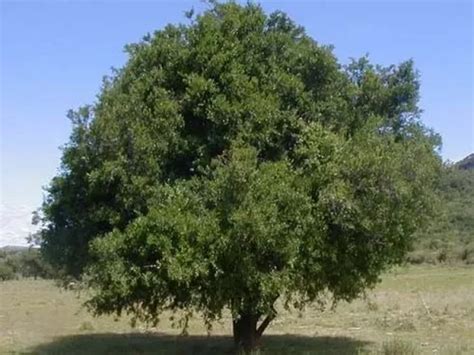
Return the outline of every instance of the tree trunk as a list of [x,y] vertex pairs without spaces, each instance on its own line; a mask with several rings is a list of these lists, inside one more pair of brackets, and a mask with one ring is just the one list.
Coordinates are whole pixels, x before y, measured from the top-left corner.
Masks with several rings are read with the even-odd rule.
[[257,324],[259,317],[258,315],[246,314],[241,314],[238,319],[233,319],[233,333],[235,345],[242,348],[245,352],[249,352],[257,347],[259,343],[260,335],[257,330]]
[[238,320],[237,319],[233,319],[233,336],[235,345],[238,346],[240,343],[241,334],[240,331],[240,326],[241,326]]

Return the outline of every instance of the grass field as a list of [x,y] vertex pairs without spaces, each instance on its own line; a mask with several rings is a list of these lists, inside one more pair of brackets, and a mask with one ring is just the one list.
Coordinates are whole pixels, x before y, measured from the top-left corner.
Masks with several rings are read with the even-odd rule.
[[[398,269],[384,276],[383,282],[365,298],[349,304],[342,303],[334,310],[327,309],[323,311],[310,307],[303,312],[294,311],[290,312],[282,311],[264,336],[260,353],[269,354],[363,354],[370,353],[393,354],[474,354],[474,267],[414,266]],[[232,354],[232,344],[229,318],[224,318],[222,323],[217,323],[209,336],[198,317],[190,322],[189,336],[179,336],[180,330],[173,328],[168,314],[156,329],[148,329],[139,325],[135,329],[131,328],[127,320],[110,317],[93,318],[81,306],[81,300],[73,291],[65,291],[55,287],[53,282],[40,279],[0,282],[0,353],[79,354]]]

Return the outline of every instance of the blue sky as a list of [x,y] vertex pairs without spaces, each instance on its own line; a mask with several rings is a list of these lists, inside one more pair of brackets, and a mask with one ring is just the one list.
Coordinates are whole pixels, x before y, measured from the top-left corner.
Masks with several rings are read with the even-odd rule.
[[[67,109],[93,102],[100,86],[102,76],[110,73],[110,68],[122,66],[126,59],[122,49],[124,44],[137,41],[146,33],[162,28],[166,23],[185,22],[183,12],[191,8],[202,9],[206,6],[199,1],[1,1],[1,135],[0,139],[1,159],[1,203],[15,206],[27,206],[33,209],[42,202],[42,188],[58,170],[60,155],[58,147],[67,141],[71,126],[65,115]],[[335,45],[335,53],[344,64],[351,57],[359,57],[368,52],[372,61],[386,65],[413,58],[421,74],[421,106],[424,110],[423,121],[442,135],[444,143],[442,154],[445,159],[457,160],[474,151],[473,75],[473,2],[445,1],[368,1],[364,2],[356,1],[263,1],[262,5],[268,11],[281,9],[306,28],[308,33],[320,43]]]

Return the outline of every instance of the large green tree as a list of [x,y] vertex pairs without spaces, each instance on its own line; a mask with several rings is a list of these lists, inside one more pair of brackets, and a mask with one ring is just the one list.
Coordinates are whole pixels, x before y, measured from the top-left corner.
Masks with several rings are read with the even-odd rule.
[[42,250],[51,262],[62,268],[65,274],[84,278],[95,291],[87,304],[99,314],[129,312],[141,320],[156,322],[164,309],[199,311],[210,325],[227,308],[233,313],[235,342],[251,350],[276,313],[274,305],[277,300],[300,307],[329,293],[336,299],[351,300],[376,283],[381,272],[391,265],[402,261],[414,232],[430,210],[432,188],[439,167],[438,138],[419,122],[419,79],[411,61],[388,67],[374,66],[365,57],[342,67],[329,47],[318,44],[281,11],[266,15],[258,5],[214,4],[199,16],[188,15],[189,25],[171,25],[126,48],[129,56],[127,64],[105,80],[96,103],[70,113],[74,131],[63,151],[62,170],[51,182],[43,208]]

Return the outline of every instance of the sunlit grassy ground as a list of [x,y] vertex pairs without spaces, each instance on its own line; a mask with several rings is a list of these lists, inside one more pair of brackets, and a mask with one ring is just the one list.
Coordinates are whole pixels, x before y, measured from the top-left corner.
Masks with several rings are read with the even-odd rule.
[[[334,310],[323,311],[310,307],[303,312],[282,312],[263,337],[261,353],[270,354],[340,354],[374,353],[393,354],[474,354],[474,267],[419,266],[399,269],[384,276],[383,281],[366,299],[347,304],[342,303]],[[0,283],[0,353],[93,354],[206,354],[233,353],[229,318],[225,318],[221,324],[216,324],[210,337],[198,317],[191,322],[188,337],[177,337],[180,329],[174,329],[166,316],[156,329],[147,329],[141,325],[132,330],[126,319],[116,320],[112,317],[94,318],[81,308],[81,301],[73,292],[60,290],[50,281],[21,280]]]

